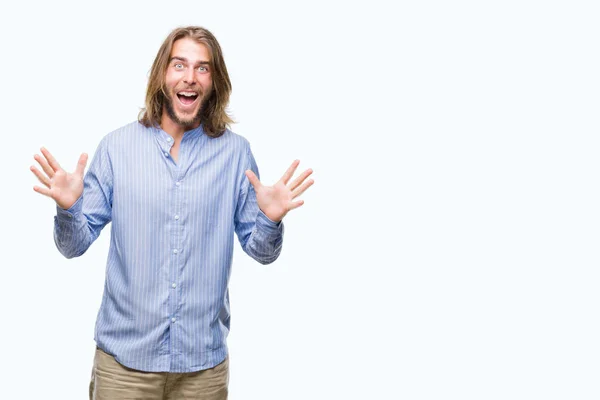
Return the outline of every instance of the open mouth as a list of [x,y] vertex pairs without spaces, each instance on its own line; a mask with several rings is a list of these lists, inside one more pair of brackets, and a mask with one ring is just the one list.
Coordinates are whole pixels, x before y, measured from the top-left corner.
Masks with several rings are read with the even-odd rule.
[[198,93],[194,92],[183,91],[177,93],[177,96],[179,100],[182,104],[187,106],[191,105],[196,101],[198,97]]

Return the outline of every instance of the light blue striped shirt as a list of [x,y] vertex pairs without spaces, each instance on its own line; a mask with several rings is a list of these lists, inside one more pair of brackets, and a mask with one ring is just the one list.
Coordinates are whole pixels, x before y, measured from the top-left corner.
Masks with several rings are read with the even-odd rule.
[[228,283],[231,271],[235,232],[244,251],[263,265],[273,262],[280,255],[284,231],[283,222],[274,223],[258,208],[255,191],[243,172],[249,168],[258,176],[258,169],[247,140],[228,129],[220,138],[212,138],[203,133],[202,127],[186,132],[181,140],[177,164],[169,153],[174,140],[160,128],[147,128],[136,121],[108,134],[101,140],[84,179],[84,193],[68,211],[57,206],[53,236],[59,251],[67,258],[81,256],[99,235],[104,226],[112,221],[111,234],[103,296],[96,323],[94,337],[97,345],[123,365],[137,370],[157,372],[191,372],[211,368],[224,360],[228,352],[226,340],[230,327]]

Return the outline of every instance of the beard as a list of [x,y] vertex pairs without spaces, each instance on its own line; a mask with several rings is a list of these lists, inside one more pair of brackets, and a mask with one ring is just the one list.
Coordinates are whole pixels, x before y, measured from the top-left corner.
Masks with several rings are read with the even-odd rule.
[[172,121],[181,126],[187,130],[191,130],[201,122],[205,108],[211,94],[211,92],[208,92],[206,97],[204,92],[202,95],[201,102],[196,115],[180,118],[175,111],[174,105],[173,104],[174,100],[173,96],[176,96],[176,94],[169,96],[165,96],[165,101],[164,105],[168,115]]

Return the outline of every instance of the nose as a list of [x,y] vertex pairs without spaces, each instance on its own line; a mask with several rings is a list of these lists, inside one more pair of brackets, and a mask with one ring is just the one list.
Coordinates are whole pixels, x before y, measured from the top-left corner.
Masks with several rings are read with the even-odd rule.
[[190,85],[192,85],[196,83],[196,80],[195,69],[191,68],[188,68],[185,73],[184,78],[184,83]]

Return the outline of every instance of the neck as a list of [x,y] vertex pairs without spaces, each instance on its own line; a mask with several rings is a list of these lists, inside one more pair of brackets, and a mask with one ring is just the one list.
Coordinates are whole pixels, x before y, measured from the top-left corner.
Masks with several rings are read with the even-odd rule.
[[180,141],[186,131],[188,131],[197,128],[200,124],[199,122],[191,126],[185,126],[178,123],[172,120],[169,116],[165,109],[163,112],[161,118],[161,124],[160,122],[161,129],[173,137],[175,141]]

